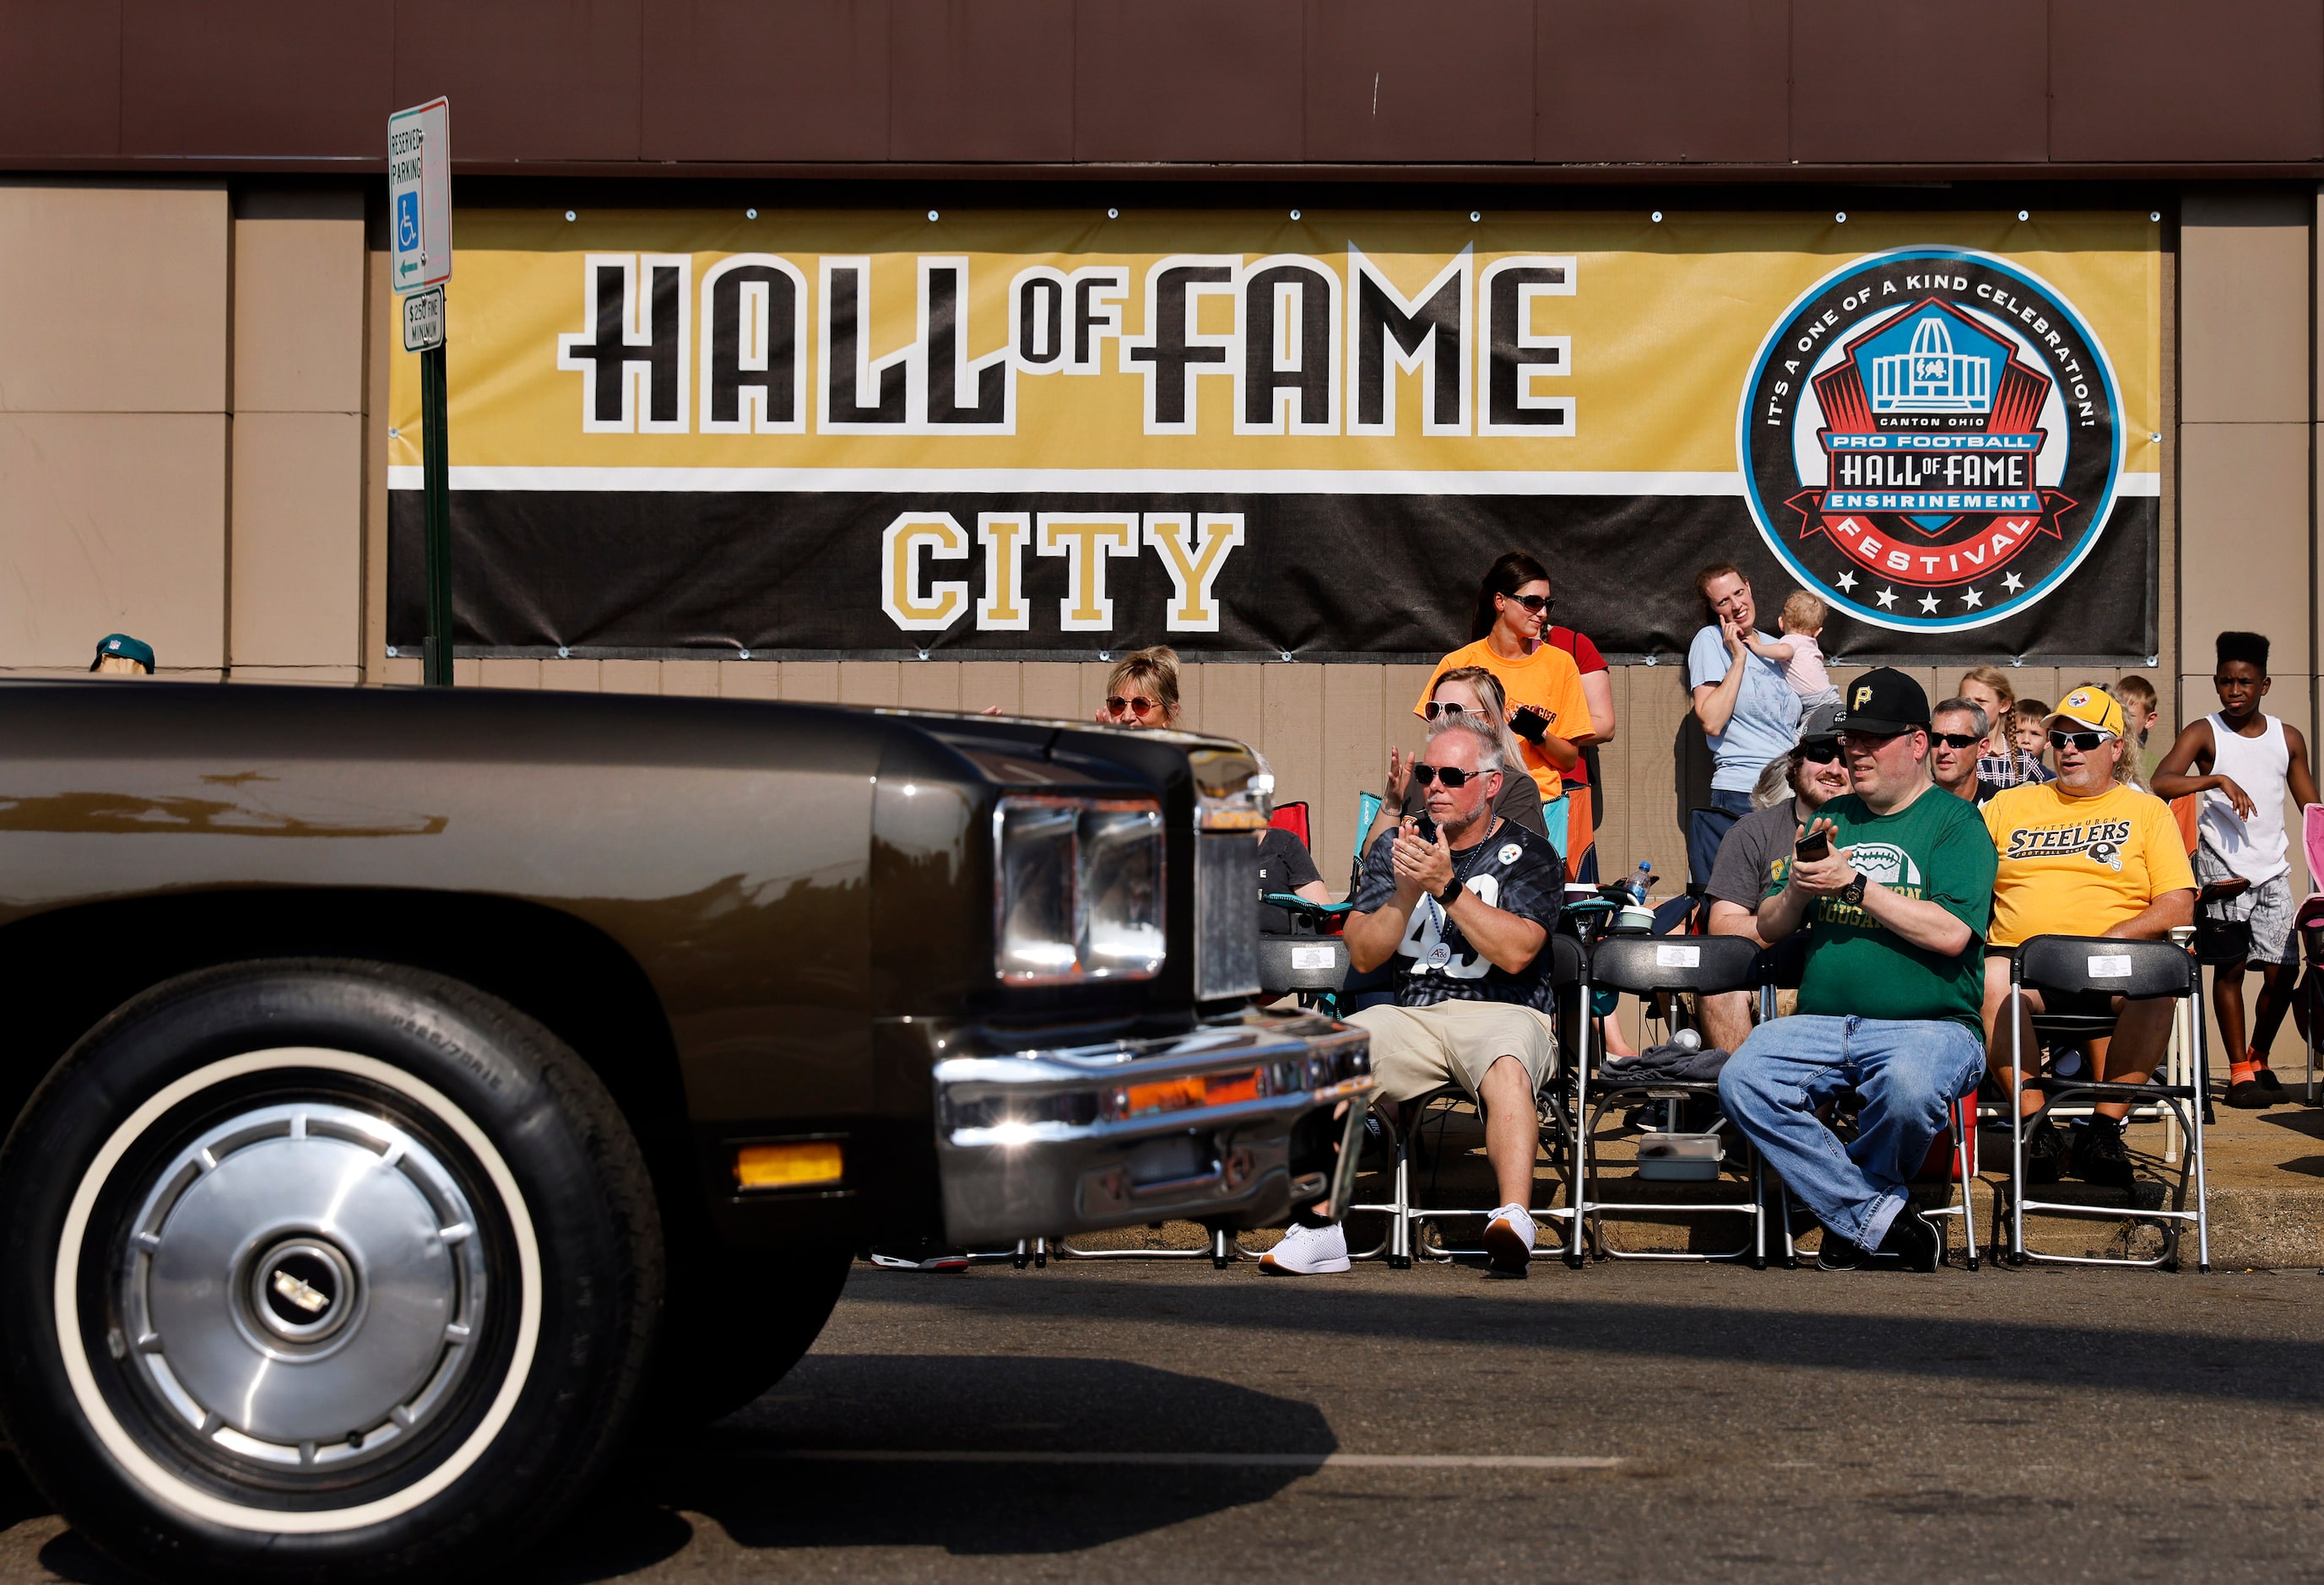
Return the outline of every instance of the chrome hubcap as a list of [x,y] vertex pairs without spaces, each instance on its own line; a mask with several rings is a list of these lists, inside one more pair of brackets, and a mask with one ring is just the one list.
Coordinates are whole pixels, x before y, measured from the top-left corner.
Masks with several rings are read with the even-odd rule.
[[197,1435],[228,1453],[277,1466],[333,1467],[383,1456],[444,1410],[473,1358],[486,1304],[484,1251],[472,1209],[457,1181],[423,1141],[393,1125],[341,1105],[295,1101],[255,1109],[208,1129],[163,1166],[134,1221],[120,1269],[123,1332],[111,1342]]

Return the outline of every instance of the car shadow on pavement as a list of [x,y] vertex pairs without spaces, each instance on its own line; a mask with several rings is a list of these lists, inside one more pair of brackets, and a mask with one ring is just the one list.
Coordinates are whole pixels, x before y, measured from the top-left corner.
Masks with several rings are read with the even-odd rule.
[[[1187,1286],[1098,1277],[954,1285],[953,1303],[1001,1306],[1012,1325],[1082,1327],[1115,1322],[1165,1305],[1176,1323],[1254,1333],[1282,1346],[1299,1334],[1397,1339],[1410,1346],[1483,1341],[1538,1346],[1550,1355],[1609,1355],[1999,1383],[2096,1380],[2116,1390],[2276,1403],[2324,1403],[2324,1341],[2295,1330],[2247,1335],[2219,1324],[2218,1311],[2183,1329],[2108,1325],[2105,1318],[2124,1290],[2098,1289],[2088,1320],[2055,1323],[1942,1307],[1914,1314],[1892,1308],[1915,1285],[1987,1283],[2000,1298],[2011,1285],[2078,1280],[2055,1271],[1911,1274],[1731,1273],[1737,1283],[1757,1287],[1739,1304],[1607,1300],[1606,1272],[1538,1268],[1528,1284],[1484,1284],[1485,1292],[1455,1293],[1436,1283],[1397,1292],[1400,1273],[1294,1284],[1220,1278],[1191,1304]],[[856,1280],[846,1290],[850,1305],[924,1304],[927,1286]],[[1813,1285],[1816,1304],[1766,1303],[1790,1284]],[[2180,1278],[2136,1272],[2126,1284],[2228,1283],[2227,1276]],[[1858,1296],[1878,1313],[1868,1317],[1850,1304]]]
[[[1313,1405],[1203,1378],[1115,1360],[1067,1358],[813,1354],[758,1403],[696,1436],[644,1442],[627,1456],[604,1496],[542,1563],[538,1579],[574,1585],[639,1569],[682,1549],[692,1536],[689,1512],[712,1518],[736,1544],[754,1549],[850,1546],[939,1547],[957,1554],[1069,1553],[1271,1497],[1308,1471],[1300,1465],[1143,1465],[1127,1480],[1122,1464],[1042,1461],[1076,1453],[1240,1453],[1322,1458],[1338,1446],[1324,1415]],[[956,1451],[1040,1454],[1027,1462],[919,1462],[890,1454]]]

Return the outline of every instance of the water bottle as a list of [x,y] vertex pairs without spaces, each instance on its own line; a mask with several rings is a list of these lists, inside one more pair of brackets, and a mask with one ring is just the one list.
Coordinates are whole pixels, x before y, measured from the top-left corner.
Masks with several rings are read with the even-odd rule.
[[1642,861],[1627,889],[1628,901],[1618,912],[1614,928],[1617,933],[1629,935],[1646,935],[1652,928],[1652,914],[1646,901],[1651,877],[1650,863]]
[[1689,1050],[1701,1050],[1702,1038],[1695,1029],[1688,1027],[1679,1029],[1670,1037],[1670,1043]]

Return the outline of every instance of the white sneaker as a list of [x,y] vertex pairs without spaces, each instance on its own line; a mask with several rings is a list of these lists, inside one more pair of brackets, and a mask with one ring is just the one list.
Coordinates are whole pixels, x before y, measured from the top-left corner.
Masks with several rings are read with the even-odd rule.
[[1259,1258],[1262,1271],[1276,1275],[1305,1275],[1346,1272],[1351,1269],[1343,1230],[1339,1224],[1316,1229],[1296,1224],[1286,1228],[1279,1243]]
[[1494,1271],[1520,1276],[1526,1274],[1536,1240],[1536,1225],[1526,1208],[1513,1202],[1496,1209],[1482,1238]]

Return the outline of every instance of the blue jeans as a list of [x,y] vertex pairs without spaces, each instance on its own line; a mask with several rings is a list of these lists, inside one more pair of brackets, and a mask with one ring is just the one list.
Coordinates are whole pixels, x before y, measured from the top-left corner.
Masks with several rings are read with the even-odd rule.
[[1720,848],[1729,830],[1742,817],[1753,812],[1748,793],[1729,789],[1713,789],[1709,806],[1690,811],[1688,828],[1688,853],[1691,881],[1706,886],[1711,879]]
[[[1975,1092],[1987,1064],[1983,1041],[1960,1022],[1928,1020],[1899,1021],[1806,1015],[1775,1019],[1757,1027],[1721,1071],[1718,1089],[1727,1114],[1823,1226],[1868,1249],[1877,1249],[1906,1196],[1904,1186],[1923,1165],[1932,1139],[1945,1128],[1950,1103]],[[1852,1089],[1862,1097],[1858,1138],[1847,1146],[1814,1114],[1816,1108]]]

